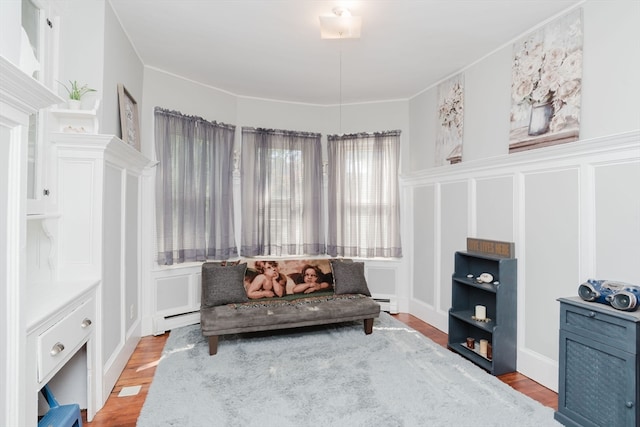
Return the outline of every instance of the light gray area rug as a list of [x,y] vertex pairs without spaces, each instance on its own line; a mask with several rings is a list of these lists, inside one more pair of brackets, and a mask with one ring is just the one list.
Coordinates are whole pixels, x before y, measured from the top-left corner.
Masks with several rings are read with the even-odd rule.
[[533,427],[560,426],[553,418],[553,410],[520,393],[465,359],[447,350],[385,313],[375,321],[373,335],[364,335],[362,321],[290,331],[226,336],[220,339],[217,356],[209,356],[207,342],[196,325],[172,330],[138,421],[138,427],[173,426],[264,426],[406,426]]

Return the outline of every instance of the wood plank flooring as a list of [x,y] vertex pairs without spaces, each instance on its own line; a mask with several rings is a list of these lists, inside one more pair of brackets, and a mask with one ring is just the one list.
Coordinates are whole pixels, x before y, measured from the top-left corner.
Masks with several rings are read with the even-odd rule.
[[[167,333],[161,336],[143,337],[138,345],[111,393],[105,405],[98,413],[92,422],[86,422],[86,411],[83,411],[83,421],[87,427],[136,427],[136,422],[152,381],[156,367],[169,334]],[[502,381],[519,391],[547,406],[557,410],[557,394],[549,389],[521,374],[516,372],[498,376]],[[447,340],[447,334],[411,315],[402,313],[394,315],[394,317],[446,348]],[[141,385],[141,390],[136,396],[117,397],[123,387]]]

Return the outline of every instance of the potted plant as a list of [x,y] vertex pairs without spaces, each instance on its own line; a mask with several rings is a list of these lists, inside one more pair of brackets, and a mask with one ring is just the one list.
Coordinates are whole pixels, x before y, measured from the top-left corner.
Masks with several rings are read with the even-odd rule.
[[73,81],[69,80],[70,86],[68,86],[61,82],[58,82],[67,90],[69,99],[68,104],[70,109],[79,109],[80,107],[82,97],[86,94],[90,92],[95,92],[95,89],[89,88],[87,84],[81,85],[75,80]]

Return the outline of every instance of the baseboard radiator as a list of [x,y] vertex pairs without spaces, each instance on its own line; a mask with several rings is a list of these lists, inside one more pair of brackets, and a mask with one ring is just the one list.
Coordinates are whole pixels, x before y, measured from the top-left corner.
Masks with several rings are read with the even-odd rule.
[[161,316],[157,316],[154,318],[153,335],[161,335],[170,330],[181,327],[199,323],[200,321],[200,311],[193,311],[195,312],[190,312],[173,315]]
[[391,314],[395,314],[398,313],[398,308],[397,299],[392,295],[373,295],[372,297],[375,301],[379,303],[381,307],[381,311],[387,312]]

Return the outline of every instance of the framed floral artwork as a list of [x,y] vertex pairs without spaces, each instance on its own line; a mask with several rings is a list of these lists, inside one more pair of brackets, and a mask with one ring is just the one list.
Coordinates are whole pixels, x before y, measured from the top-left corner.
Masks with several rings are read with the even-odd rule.
[[582,13],[581,8],[559,18],[515,43],[513,49],[510,126],[510,138],[509,153],[574,141],[579,138],[582,69],[582,48],[583,44]]
[[122,84],[118,84],[118,96],[122,138],[123,141],[140,151],[139,119],[138,112],[138,107],[136,101]]
[[436,142],[435,165],[438,166],[462,162],[463,125],[464,105],[463,74],[459,74],[438,85],[438,109]]

